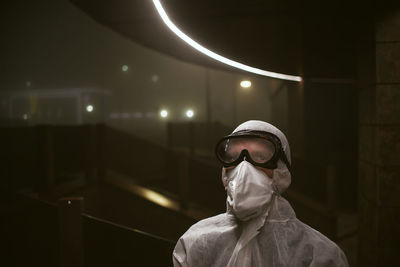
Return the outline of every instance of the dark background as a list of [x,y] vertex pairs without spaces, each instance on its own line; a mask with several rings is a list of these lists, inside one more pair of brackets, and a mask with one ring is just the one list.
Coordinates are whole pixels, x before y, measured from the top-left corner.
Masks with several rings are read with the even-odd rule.
[[[213,154],[213,147],[219,138],[231,132],[239,123],[251,119],[260,119],[274,124],[285,133],[291,146],[293,167],[291,188],[284,194],[294,207],[299,218],[336,242],[345,252],[352,266],[395,266],[399,235],[400,105],[400,10],[388,2],[358,1],[184,1],[161,1],[172,21],[184,32],[209,49],[234,60],[265,70],[300,76],[304,79],[299,83],[269,78],[243,72],[214,61],[189,47],[169,31],[158,16],[151,1],[34,0],[2,3],[0,55],[0,118],[2,214],[2,234],[5,238],[4,261],[12,265],[57,266],[84,265],[123,266],[146,262],[151,247],[156,247],[154,253],[161,256],[148,266],[171,266],[171,251],[177,239],[196,221],[225,211],[225,193],[220,178],[221,168]],[[239,87],[242,80],[251,80],[251,88]],[[189,108],[195,115],[190,118],[185,115]],[[160,115],[162,110],[168,111],[167,118]]]

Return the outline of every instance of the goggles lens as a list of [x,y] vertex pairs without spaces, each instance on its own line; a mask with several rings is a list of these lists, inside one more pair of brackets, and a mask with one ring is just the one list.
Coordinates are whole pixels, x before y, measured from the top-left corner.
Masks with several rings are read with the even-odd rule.
[[216,151],[219,157],[225,164],[229,164],[235,162],[240,156],[243,150],[246,150],[253,161],[260,164],[264,164],[272,159],[276,152],[274,143],[269,140],[265,138],[257,137],[232,137],[225,139],[219,143]]

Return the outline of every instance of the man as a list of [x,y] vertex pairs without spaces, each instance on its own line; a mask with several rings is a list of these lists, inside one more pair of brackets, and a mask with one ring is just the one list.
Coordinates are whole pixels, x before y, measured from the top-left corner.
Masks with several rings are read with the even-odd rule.
[[222,180],[227,192],[227,212],[201,221],[192,226],[178,241],[173,253],[174,266],[238,266],[242,267],[253,266],[348,266],[347,260],[344,254],[337,245],[320,233],[298,220],[291,206],[280,194],[289,186],[291,181],[290,166],[290,149],[285,135],[278,129],[272,125],[261,121],[247,121],[236,128],[231,135],[223,138],[216,146],[216,153],[218,158],[224,166],[222,170]]

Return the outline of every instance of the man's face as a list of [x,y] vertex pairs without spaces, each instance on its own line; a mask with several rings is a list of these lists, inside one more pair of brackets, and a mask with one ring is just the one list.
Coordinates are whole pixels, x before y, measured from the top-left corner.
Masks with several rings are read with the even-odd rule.
[[[257,141],[257,139],[243,139],[237,138],[239,139],[231,140],[235,143],[234,144],[230,144],[229,149],[229,154],[233,155],[233,157],[240,155],[241,152],[245,149],[247,149],[251,154],[258,155],[256,154],[264,155],[267,150],[268,154],[273,155],[272,147],[266,146],[265,143]],[[273,178],[273,170],[257,166],[254,166],[258,169],[266,173],[269,178]],[[234,166],[230,166],[232,167],[224,167],[227,172],[236,167]]]
[[239,157],[242,151],[246,149],[249,153],[253,161],[259,162],[263,162],[267,161],[272,158],[275,152],[275,148],[273,144],[265,139],[253,138],[234,138],[227,143],[225,151],[227,157],[229,158],[235,159]]

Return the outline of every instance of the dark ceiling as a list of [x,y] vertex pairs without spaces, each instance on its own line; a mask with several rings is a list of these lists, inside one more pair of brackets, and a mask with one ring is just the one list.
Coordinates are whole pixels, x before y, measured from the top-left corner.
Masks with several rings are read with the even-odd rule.
[[[276,72],[295,75],[304,75],[304,56],[310,56],[304,46],[321,50],[311,54],[318,60],[319,54],[329,54],[329,50],[336,49],[338,40],[340,45],[344,46],[354,41],[352,35],[355,30],[353,21],[358,21],[363,11],[356,3],[339,1],[247,0],[204,0],[200,1],[186,0],[163,0],[161,2],[170,18],[182,31],[207,48],[226,57],[254,67]],[[212,60],[196,51],[187,45],[177,37],[164,25],[155,9],[151,0],[70,0],[76,5],[99,22],[143,45],[183,60],[203,65],[226,69],[230,68]],[[353,47],[344,48],[349,55],[354,54]],[[331,59],[335,61],[335,52]]]

